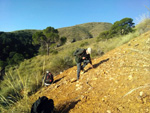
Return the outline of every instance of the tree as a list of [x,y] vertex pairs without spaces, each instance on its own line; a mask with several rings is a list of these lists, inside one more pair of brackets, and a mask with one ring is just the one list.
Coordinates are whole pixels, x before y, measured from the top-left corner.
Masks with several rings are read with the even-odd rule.
[[47,55],[49,55],[49,50],[51,45],[54,43],[58,42],[59,40],[58,30],[53,28],[54,27],[48,27],[42,31],[37,32],[32,36],[33,40],[33,43],[36,44],[40,44],[42,46],[46,46],[47,50]]
[[60,40],[60,45],[64,45],[66,43],[67,39],[66,37],[61,37]]
[[123,18],[122,20],[118,21],[117,21],[114,23],[109,31],[105,31],[101,33],[100,33],[99,37],[97,37],[98,40],[103,39],[107,39],[112,38],[119,35],[124,35],[128,34],[128,33],[133,31],[133,29],[132,29],[134,26],[133,19],[129,18]]
[[125,18],[119,21],[116,21],[112,26],[110,31],[112,31],[111,34],[113,35],[114,34],[119,35],[123,35],[128,34],[128,33],[133,31],[133,29],[132,29],[134,26],[133,19],[129,18]]

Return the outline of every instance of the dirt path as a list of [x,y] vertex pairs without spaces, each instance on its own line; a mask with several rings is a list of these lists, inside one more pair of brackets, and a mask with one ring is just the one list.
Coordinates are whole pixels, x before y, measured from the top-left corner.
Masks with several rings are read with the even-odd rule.
[[65,71],[59,75],[55,77],[55,83],[48,87],[45,87],[35,94],[37,98],[44,95],[54,100],[54,102],[57,112],[66,113],[125,113],[150,113],[150,32],[148,32],[134,39],[128,43],[111,51],[99,58],[93,60],[94,68],[90,70],[90,64],[86,68],[86,73],[82,74],[80,80],[75,82],[76,76],[76,71],[77,67],[76,66]]

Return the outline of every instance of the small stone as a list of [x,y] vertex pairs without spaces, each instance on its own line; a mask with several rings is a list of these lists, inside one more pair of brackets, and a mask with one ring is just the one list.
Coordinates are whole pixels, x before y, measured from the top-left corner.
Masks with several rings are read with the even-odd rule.
[[81,84],[76,84],[76,87],[79,87],[80,85]]
[[116,79],[115,83],[118,84],[118,81]]
[[105,100],[103,97],[102,99],[103,103]]
[[94,77],[96,78],[91,79],[93,80],[97,80],[99,78]]
[[107,113],[111,113],[111,110],[107,110]]
[[56,85],[55,88],[57,88],[61,85]]
[[150,43],[150,38],[147,38],[149,39],[145,42],[148,44]]
[[140,44],[136,44],[135,47],[139,45]]
[[86,96],[82,95],[80,96],[80,100],[84,99],[85,97]]
[[74,77],[72,80],[71,78],[71,83],[75,82],[76,80]]
[[75,89],[78,90],[82,89],[82,86],[78,87]]
[[142,97],[144,93],[143,92],[142,90],[139,95]]
[[132,74],[131,76],[130,74],[128,77],[128,80],[132,80],[133,78]]

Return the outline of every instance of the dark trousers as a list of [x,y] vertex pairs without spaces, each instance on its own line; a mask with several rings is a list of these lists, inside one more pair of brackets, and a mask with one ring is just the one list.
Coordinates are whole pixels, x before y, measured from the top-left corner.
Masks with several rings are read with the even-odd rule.
[[[77,63],[77,81],[79,79],[80,75],[80,71],[83,70],[86,65],[91,61],[87,60],[82,60],[84,61],[80,63]],[[82,64],[83,63],[83,66]]]

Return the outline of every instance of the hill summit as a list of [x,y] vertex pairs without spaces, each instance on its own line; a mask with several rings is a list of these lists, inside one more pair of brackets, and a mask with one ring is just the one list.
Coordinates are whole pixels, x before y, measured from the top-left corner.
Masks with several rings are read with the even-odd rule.
[[112,25],[111,23],[101,22],[89,22],[91,23],[86,23],[73,26],[60,28],[58,29],[60,37],[64,37],[63,36],[67,37],[67,41],[70,42],[73,40],[77,40],[76,41],[85,39],[97,37],[101,32],[105,31],[110,29]]
[[40,96],[46,96],[54,100],[54,104],[56,108],[56,112],[67,113],[126,113],[149,113],[150,111],[150,64],[150,32],[146,32],[148,33],[143,34],[127,43],[107,53],[101,57],[96,59],[92,60],[94,67],[92,70],[88,64],[86,68],[86,73],[80,75],[79,81],[75,81],[76,77],[76,73],[77,67],[75,66],[63,72],[55,77],[55,83],[47,87],[43,88],[30,98],[33,102]]

